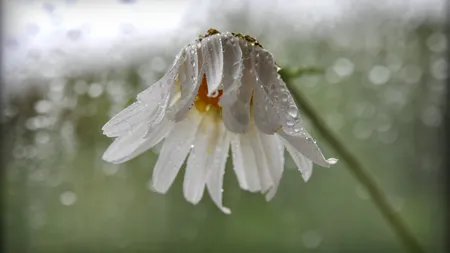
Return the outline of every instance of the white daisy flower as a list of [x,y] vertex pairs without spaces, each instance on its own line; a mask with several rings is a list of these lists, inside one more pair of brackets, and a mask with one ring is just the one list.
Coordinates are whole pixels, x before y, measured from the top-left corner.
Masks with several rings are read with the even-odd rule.
[[315,141],[304,128],[298,109],[290,93],[278,74],[273,56],[251,37],[232,33],[221,33],[211,28],[207,34],[181,50],[170,69],[161,79],[139,94],[136,101],[108,121],[102,129],[106,136],[116,138],[103,155],[104,160],[116,164],[125,162],[141,154],[164,140],[163,146],[153,172],[152,187],[157,192],[166,193],[173,182],[186,158],[187,162],[183,185],[184,198],[195,205],[200,201],[206,188],[215,204],[225,213],[231,213],[222,203],[222,188],[226,162],[231,148],[233,165],[240,187],[245,190],[264,193],[268,202],[275,195],[284,167],[284,149],[289,152],[306,182],[311,176],[313,163],[326,167],[337,162],[335,158],[325,159]]

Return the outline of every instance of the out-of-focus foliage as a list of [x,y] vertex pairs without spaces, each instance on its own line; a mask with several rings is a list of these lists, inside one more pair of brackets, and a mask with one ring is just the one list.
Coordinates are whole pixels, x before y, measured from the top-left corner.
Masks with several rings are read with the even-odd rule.
[[[73,45],[89,45],[89,30],[62,27],[60,32],[70,40],[50,48],[36,44],[15,59],[8,58],[4,68],[6,84],[2,116],[2,153],[6,167],[3,183],[6,252],[132,252],[139,251],[170,252],[209,250],[228,252],[255,250],[271,252],[401,252],[402,248],[364,192],[341,163],[331,169],[315,168],[311,181],[304,183],[289,156],[279,191],[272,202],[267,203],[262,196],[240,190],[228,162],[224,186],[224,203],[234,211],[230,217],[220,213],[206,194],[200,205],[194,206],[183,200],[180,174],[168,193],[164,196],[150,191],[148,185],[158,152],[158,147],[123,165],[112,165],[101,161],[101,155],[111,140],[103,136],[100,129],[107,119],[130,102],[138,92],[158,79],[165,71],[180,46],[193,40],[196,32],[204,32],[211,26],[223,30],[252,34],[273,54],[280,66],[323,68],[325,73],[305,75],[297,79],[293,89],[304,94],[330,126],[379,181],[396,209],[428,252],[443,252],[443,184],[442,179],[443,157],[441,140],[448,64],[445,54],[449,44],[444,33],[444,23],[438,19],[399,15],[387,7],[378,9],[368,3],[344,10],[344,14],[332,21],[320,22],[300,6],[283,16],[284,7],[270,9],[270,3],[262,2],[260,8],[251,1],[236,8],[233,3],[209,4],[205,11],[186,19],[176,32],[145,37],[131,26],[120,26],[122,36],[111,45],[104,41],[110,51],[94,47],[96,51],[110,52],[110,62],[107,54],[89,54]],[[4,49],[12,52],[20,49],[20,38],[6,38]],[[40,5],[53,18],[62,3]],[[326,142],[309,127],[329,157],[333,155]],[[34,36],[40,32],[38,25],[29,25],[26,36]],[[123,8],[138,5],[139,1],[123,1]],[[76,8],[77,1],[70,1],[71,8]]]

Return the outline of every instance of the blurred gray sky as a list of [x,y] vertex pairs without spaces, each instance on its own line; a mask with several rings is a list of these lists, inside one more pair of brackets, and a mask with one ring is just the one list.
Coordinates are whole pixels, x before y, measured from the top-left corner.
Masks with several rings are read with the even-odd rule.
[[[211,1],[202,0],[136,1],[101,1],[79,0],[39,1],[26,0],[18,1],[11,0],[3,2],[4,18],[3,40],[4,56],[3,71],[7,85],[6,92],[20,91],[25,79],[34,78],[46,80],[63,75],[76,75],[88,71],[108,68],[112,66],[125,66],[155,51],[174,53],[183,45],[193,40],[197,34],[202,33],[212,26],[223,31],[235,16],[246,21],[241,32],[247,32],[257,37],[262,34],[275,40],[266,39],[266,43],[271,43],[272,48],[277,48],[282,41],[281,36],[309,36],[313,33],[327,33],[339,23],[357,18],[359,23],[375,23],[362,14],[375,12],[398,19],[443,19],[445,15],[444,0],[385,0],[381,1],[357,0],[315,0],[293,1],[284,0],[272,1],[249,0]],[[289,25],[291,30],[282,29]]]

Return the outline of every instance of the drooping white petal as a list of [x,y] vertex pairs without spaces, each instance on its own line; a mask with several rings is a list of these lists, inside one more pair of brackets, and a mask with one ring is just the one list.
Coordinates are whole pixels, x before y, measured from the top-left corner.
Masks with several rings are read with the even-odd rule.
[[259,49],[255,49],[251,56],[255,69],[256,81],[253,100],[254,108],[254,118],[258,128],[262,132],[268,134],[274,134],[282,125],[279,115],[280,115],[275,104],[280,98],[277,93],[277,71],[271,54],[265,50]]
[[199,77],[198,55],[197,46],[194,44],[186,48],[187,53],[186,54],[186,59],[181,65],[178,72],[178,76],[180,84],[181,94],[181,98],[185,98],[192,94],[195,88],[196,83]]
[[103,154],[102,159],[108,162],[118,164],[123,160],[142,144],[143,141],[142,138],[145,134],[148,128],[142,123],[136,127],[128,134],[117,138],[108,148]]
[[227,129],[232,132],[237,133],[244,133],[248,132],[248,128],[250,119],[250,104],[241,102],[237,100],[232,106],[222,107],[222,119]]
[[221,122],[218,122],[217,125],[218,130],[216,147],[213,154],[209,156],[207,167],[209,171],[207,181],[207,188],[212,199],[217,206],[226,214],[230,214],[231,212],[228,208],[223,206],[222,199],[222,195],[223,179],[225,171],[226,162],[228,157],[228,153],[230,144],[230,135]]
[[150,128],[160,123],[164,117],[166,109],[170,100],[176,77],[180,65],[185,61],[186,57],[185,49],[183,49],[176,57],[169,71],[158,81],[137,95],[137,102],[135,102],[120,112],[105,124],[102,129],[105,135],[109,137],[115,137],[120,136],[132,131],[137,125],[143,122]]
[[290,145],[289,142],[285,141],[286,140],[281,139],[287,150],[291,156],[298,169],[301,173],[304,180],[308,181],[311,176],[313,167],[312,162],[312,161],[308,159]]
[[187,49],[184,47],[176,57],[172,66],[170,70],[158,81],[142,92],[137,95],[137,100],[145,104],[150,108],[156,107],[156,111],[152,114],[150,123],[149,124],[150,126],[158,124],[164,117],[169,103],[171,101],[171,97],[174,93],[173,91],[175,88],[175,81],[177,77],[177,73],[179,72],[180,65],[186,61],[187,53]]
[[169,188],[173,182],[178,172],[190,150],[195,138],[196,133],[200,122],[200,118],[199,113],[194,110],[193,109],[186,119],[175,124],[173,130],[166,138],[157,162],[154,168],[152,179],[152,185],[153,189],[161,193],[165,193]]
[[260,180],[259,178],[257,166],[254,154],[252,149],[251,142],[251,137],[247,134],[232,134],[231,141],[233,164],[233,168],[236,174],[239,184],[242,189],[251,191],[252,192],[257,192],[261,190]]
[[151,148],[152,148],[164,139],[172,130],[174,125],[175,125],[174,122],[170,121],[166,119],[163,119],[158,125],[152,128],[148,129],[146,133],[143,138],[145,139],[145,142],[136,151],[136,152],[133,157],[133,158]]
[[202,122],[199,127],[193,144],[192,150],[188,158],[183,185],[183,190],[184,196],[190,203],[197,204],[201,200],[206,183],[208,167],[207,166],[207,162],[208,158],[214,150],[215,141],[215,124],[205,115],[202,120]]
[[257,126],[260,131],[266,134],[273,134],[282,127],[281,121],[280,121],[278,112],[277,111],[273,104],[268,98],[264,89],[263,85],[259,82],[255,85],[253,101],[253,110],[254,120]]
[[280,116],[280,119],[283,123],[283,130],[287,135],[296,136],[303,136],[310,137],[306,130],[305,130],[303,122],[301,118],[299,109],[296,104],[291,94],[286,85],[283,81],[279,75],[278,75],[273,89],[274,91],[272,96],[280,98],[281,99],[273,100]]
[[294,149],[316,164],[327,167],[337,162],[336,158],[325,159],[316,142],[305,129],[302,119],[301,119],[299,110],[291,94],[278,74],[276,84],[273,88],[274,91],[272,97],[277,97],[280,99],[273,99],[274,103],[279,115],[281,115],[280,119],[283,123],[282,129],[278,129],[277,133],[280,137],[287,141],[292,147]]
[[277,191],[278,186],[282,176],[284,168],[284,146],[276,135],[268,135],[260,133],[261,143],[267,158],[269,168],[274,184],[266,194],[266,200],[269,201],[274,197]]
[[256,81],[252,60],[250,57],[251,52],[245,41],[244,42],[240,41],[240,45],[243,55],[243,60],[244,68],[241,80],[233,85],[237,87],[230,91],[225,90],[224,94],[228,92],[229,96],[231,97],[235,96],[236,98],[230,105],[225,101],[221,104],[225,117],[223,117],[224,123],[228,130],[235,133],[243,133],[248,132],[250,120],[250,103],[253,91]]
[[221,36],[220,34],[216,34],[203,39],[201,43],[203,62],[205,68],[205,72],[207,81],[208,91],[208,96],[210,96],[217,91],[219,87],[222,82],[223,66],[223,52]]
[[161,123],[150,129],[148,127],[144,122],[140,124],[128,134],[122,136],[117,138],[108,148],[103,155],[103,160],[113,163],[117,164],[125,162],[130,160],[141,154],[154,146],[160,142],[171,131],[173,123],[166,120],[163,120]]
[[254,157],[255,158],[258,175],[259,181],[260,179],[261,192],[264,193],[268,190],[274,185],[274,181],[271,174],[269,166],[270,166],[263,144],[261,140],[260,134],[257,129],[253,122],[248,134]]
[[133,103],[124,109],[108,121],[102,128],[103,134],[109,137],[116,137],[130,133],[130,132],[140,124],[146,121],[150,121],[150,117],[157,108],[150,108],[144,104],[139,101]]
[[169,119],[177,122],[184,119],[187,114],[193,105],[194,101],[203,78],[204,70],[204,65],[202,61],[201,50],[198,50],[198,46],[194,44],[187,47],[186,50],[185,68],[181,68],[180,71],[179,76],[184,78],[183,82],[180,82],[182,94],[181,98],[174,104],[169,107],[167,112],[167,116]]
[[313,162],[324,167],[328,167],[332,164],[336,163],[336,159],[332,158],[328,159],[329,160],[325,159],[320,149],[317,145],[315,140],[311,138],[307,132],[305,131],[307,135],[303,134],[304,135],[288,135],[285,131],[280,131],[276,133],[288,143],[290,144],[292,148],[299,152],[307,158]]
[[243,73],[244,66],[243,61],[243,55],[238,39],[234,37],[231,33],[226,33],[222,40],[222,44],[224,52],[223,57],[223,76],[222,81],[223,89],[223,93],[219,101],[219,105],[223,106],[226,105],[230,106],[232,104],[237,100],[237,91],[242,83],[241,84],[241,80]]

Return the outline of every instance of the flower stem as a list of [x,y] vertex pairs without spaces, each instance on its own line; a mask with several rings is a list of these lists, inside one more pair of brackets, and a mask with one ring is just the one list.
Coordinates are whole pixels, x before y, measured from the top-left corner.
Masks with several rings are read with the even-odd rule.
[[[405,223],[399,215],[394,210],[387,199],[381,188],[370,174],[357,159],[343,144],[333,132],[328,128],[324,122],[318,115],[318,114],[303,96],[298,92],[292,92],[294,98],[301,109],[303,114],[306,114],[314,126],[319,132],[328,142],[334,150],[338,153],[339,157],[348,165],[346,167],[366,189],[376,207],[380,212],[385,220],[397,235],[407,250],[412,253],[423,253],[424,251],[417,240],[408,229]],[[285,81],[288,88],[292,89],[291,80],[303,74],[308,74],[312,71],[302,71],[300,68],[293,71],[287,71],[283,69],[279,72],[283,80]]]

